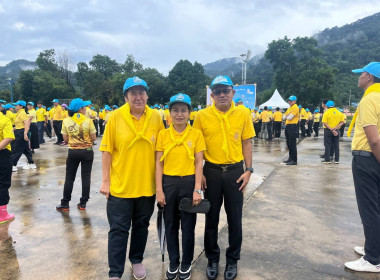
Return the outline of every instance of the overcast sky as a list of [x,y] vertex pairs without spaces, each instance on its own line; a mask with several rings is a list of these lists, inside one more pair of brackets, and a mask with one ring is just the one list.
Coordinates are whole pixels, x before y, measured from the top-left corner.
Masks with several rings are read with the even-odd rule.
[[4,65],[13,60],[22,58],[34,61],[42,50],[53,48],[57,51],[67,50],[75,63],[82,61],[88,62],[96,54],[107,55],[121,63],[125,61],[127,54],[133,54],[136,60],[146,67],[153,67],[165,74],[181,59],[186,59],[204,64],[226,57],[236,57],[250,49],[255,54],[264,52],[270,41],[288,36],[292,38],[299,36],[310,36],[325,29],[350,23],[380,11],[379,1],[343,0],[330,1],[322,0],[229,0],[222,1],[214,0],[142,0],[138,1],[118,0],[111,1],[99,0],[0,0],[0,65]]

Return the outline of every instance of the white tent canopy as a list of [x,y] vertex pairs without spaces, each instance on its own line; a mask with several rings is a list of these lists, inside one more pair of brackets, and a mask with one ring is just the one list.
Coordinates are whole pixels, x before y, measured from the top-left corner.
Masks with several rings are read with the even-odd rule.
[[274,109],[278,107],[281,109],[286,109],[290,107],[288,103],[282,98],[277,89],[276,89],[271,98],[267,101],[259,106],[259,109],[263,109],[265,106],[269,107],[273,107],[271,108]]

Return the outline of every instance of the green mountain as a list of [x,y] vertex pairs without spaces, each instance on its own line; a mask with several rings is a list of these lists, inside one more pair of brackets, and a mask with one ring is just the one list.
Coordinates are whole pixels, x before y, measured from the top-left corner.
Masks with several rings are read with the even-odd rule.
[[9,87],[9,78],[10,78],[14,81],[16,81],[19,76],[20,72],[24,70],[31,70],[36,68],[37,67],[35,63],[24,59],[18,59],[20,60],[15,60],[9,63],[5,66],[0,66],[0,89],[8,89]]

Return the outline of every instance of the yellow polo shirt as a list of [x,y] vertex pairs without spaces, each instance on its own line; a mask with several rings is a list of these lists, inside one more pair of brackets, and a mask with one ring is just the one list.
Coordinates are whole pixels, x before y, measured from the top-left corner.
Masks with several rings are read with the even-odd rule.
[[346,114],[341,112],[343,114],[344,120],[345,125],[347,122],[347,118]]
[[99,111],[99,112],[98,116],[99,114],[99,119],[104,120],[105,112],[105,110],[103,110]]
[[303,108],[301,108],[300,113],[300,118],[301,120],[306,119],[307,119],[307,117],[306,110]]
[[311,112],[307,112],[307,120],[312,120],[313,117]]
[[[127,103],[112,113],[107,123],[99,150],[110,153],[112,157],[110,172],[110,192],[113,196],[125,198],[133,198],[145,196],[152,196],[156,193],[155,176],[155,149],[156,141],[159,131],[164,129],[162,120],[158,112],[149,108],[146,106],[144,113],[139,120],[130,114],[130,105]],[[145,132],[143,129],[145,122],[147,122]],[[143,135],[136,136],[136,132]]]
[[269,112],[264,110],[261,114],[260,117],[261,120],[262,118],[262,122],[265,123],[269,122],[270,120],[270,116]]
[[36,110],[37,122],[45,122],[45,120],[46,110],[44,108],[40,108]]
[[274,119],[274,121],[278,122],[282,122],[282,119],[283,115],[280,111],[276,111],[273,115]]
[[196,112],[194,111],[190,113],[189,120],[194,120],[195,118]]
[[344,121],[344,118],[342,113],[340,112],[335,108],[329,108],[323,115],[322,122],[325,123],[326,123],[332,128],[336,127],[341,121]]
[[86,149],[91,148],[92,150],[93,143],[91,139],[90,134],[96,133],[95,127],[92,121],[84,116],[80,113],[76,113],[71,117],[65,118],[63,121],[61,133],[64,135],[68,135],[69,139],[68,144],[70,149]]
[[[206,150],[204,153],[205,160],[215,164],[233,164],[245,160],[242,151],[242,140],[250,139],[256,135],[250,115],[246,109],[236,107],[233,101],[231,107],[228,111],[224,113],[216,109],[215,104],[198,112],[194,122],[193,127],[200,130],[203,134],[206,145]],[[227,117],[227,121],[224,120],[223,116]]]
[[[12,123],[10,119],[2,114],[0,114],[0,142],[7,138],[15,139],[15,136],[14,136]],[[4,148],[10,150],[11,152],[11,145],[9,144]]]
[[[158,135],[156,147],[156,151],[166,152],[175,142],[181,139],[186,135],[183,141],[183,144],[174,146],[168,153],[164,159],[164,163],[163,174],[171,176],[186,176],[195,174],[195,154],[206,150],[206,147],[202,133],[198,130],[193,128],[188,124],[186,128],[183,132],[179,133],[172,126],[167,129],[160,131]],[[194,160],[189,157],[189,151],[194,156]],[[171,130],[173,134],[174,142],[171,136]]]
[[32,117],[31,122],[32,123],[37,123],[37,119],[36,110],[34,109],[30,109],[32,110],[28,110],[28,116],[31,117]]
[[366,91],[371,92],[364,97],[363,97],[359,104],[358,109],[358,113],[357,118],[355,124],[355,129],[351,147],[353,151],[354,150],[360,150],[365,151],[372,152],[367,139],[364,129],[364,127],[372,125],[376,126],[380,136],[380,84],[376,83],[368,88]]
[[6,114],[5,116],[11,120],[12,125],[16,124],[15,123],[15,118],[16,114],[9,110],[8,111],[7,109]]
[[62,110],[62,112],[63,120],[69,117],[68,112],[67,110]]
[[52,116],[53,121],[60,121],[64,119],[64,115],[63,115],[61,106],[59,104],[56,108],[55,106],[53,109],[50,110],[54,110],[52,114],[53,114],[53,118]]
[[257,123],[259,122],[260,114],[258,112],[252,111],[251,113],[252,121],[253,123]]
[[316,113],[315,115],[314,113],[314,122],[320,122],[320,113]]
[[166,120],[166,125],[168,126],[172,123],[172,119],[170,115],[169,109],[167,109],[163,112],[165,113],[164,118],[165,122]]
[[165,111],[162,109],[160,109],[158,110],[162,119],[163,121],[165,117]]
[[300,114],[299,113],[299,109],[297,105],[295,104],[294,104],[289,108],[288,108],[285,114],[285,115],[290,114],[294,115],[293,119],[291,120],[286,119],[285,125],[286,124],[296,124],[298,123]]
[[25,128],[24,121],[28,119],[28,117],[25,111],[25,109],[21,109],[16,113],[15,120],[15,129],[21,129]]
[[50,120],[53,120],[54,112],[55,111],[54,107],[49,110],[51,111],[48,111]]

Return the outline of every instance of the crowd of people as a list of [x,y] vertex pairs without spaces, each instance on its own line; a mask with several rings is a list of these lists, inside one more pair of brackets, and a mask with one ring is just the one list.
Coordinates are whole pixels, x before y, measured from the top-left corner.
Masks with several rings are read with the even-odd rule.
[[[77,207],[84,211],[89,197],[96,136],[103,136],[99,148],[102,153],[102,179],[100,191],[107,199],[107,216],[110,228],[108,238],[109,279],[120,279],[124,272],[129,234],[131,242],[128,256],[135,279],[145,279],[146,272],[143,262],[150,220],[154,210],[155,201],[163,210],[167,248],[170,262],[166,272],[166,279],[190,279],[194,252],[194,241],[197,207],[204,202],[203,196],[208,199],[204,237],[204,248],[208,263],[206,269],[206,279],[216,279],[219,273],[220,249],[218,243],[218,228],[220,211],[223,202],[228,224],[228,242],[224,279],[236,279],[238,272],[238,265],[242,244],[242,218],[243,194],[253,172],[251,138],[279,139],[284,125],[289,158],[285,161],[286,165],[297,165],[297,138],[310,137],[314,128],[315,137],[319,137],[320,123],[323,127],[325,151],[322,163],[331,163],[335,153],[335,164],[339,163],[339,137],[343,135],[345,122],[344,114],[338,110],[332,100],[322,101],[323,117],[317,108],[314,113],[297,105],[297,97],[292,95],[288,98],[289,108],[283,113],[280,108],[264,107],[262,111],[255,107],[252,111],[244,106],[241,99],[233,99],[235,93],[231,79],[227,76],[217,76],[210,85],[213,105],[201,110],[192,109],[191,97],[181,92],[173,96],[165,107],[156,104],[150,108],[147,104],[149,87],[146,82],[138,77],[127,78],[123,87],[124,105],[120,107],[107,105],[97,113],[91,101],[84,101],[79,98],[73,99],[68,106],[54,99],[52,108],[47,108],[39,101],[35,110],[33,102],[19,101],[10,105],[0,99],[1,112],[0,117],[0,224],[14,219],[14,215],[7,213],[12,172],[17,170],[17,162],[23,154],[27,157],[26,169],[36,169],[32,153],[45,143],[44,133],[51,139],[55,133],[57,140],[55,144],[68,146],[66,166],[66,175],[61,203],[55,208],[59,211],[68,211],[77,170],[81,163],[82,195]],[[346,267],[359,271],[380,272],[380,219],[378,194],[380,190],[380,119],[380,62],[355,71],[361,74],[359,84],[366,92],[353,121],[356,125],[353,147],[353,173],[358,204],[366,238],[365,247],[355,247],[355,251],[365,256],[357,261],[346,263]],[[186,199],[190,201],[192,207],[181,206]],[[182,255],[178,245],[182,236]]]

